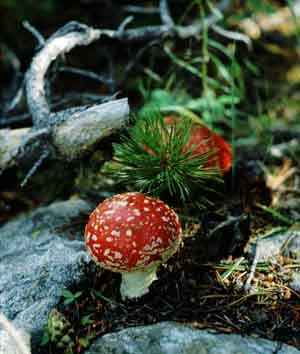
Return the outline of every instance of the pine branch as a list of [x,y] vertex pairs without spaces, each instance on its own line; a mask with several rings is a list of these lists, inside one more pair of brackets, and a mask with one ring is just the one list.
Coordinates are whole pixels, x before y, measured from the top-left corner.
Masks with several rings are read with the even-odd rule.
[[193,191],[197,188],[208,191],[212,181],[220,182],[220,170],[217,168],[207,167],[208,161],[215,158],[215,150],[199,154],[195,154],[195,150],[202,144],[207,144],[206,140],[199,142],[199,145],[194,145],[188,148],[187,147],[191,134],[191,130],[192,122],[187,119],[181,119],[175,124],[167,125],[162,117],[159,113],[155,112],[145,117],[137,118],[134,126],[130,128],[128,136],[123,136],[121,144],[114,144],[114,160],[118,164],[113,168],[113,173],[118,180],[132,185],[138,190],[156,195],[160,195],[165,192],[169,193],[172,197],[177,196],[184,202],[190,199]]

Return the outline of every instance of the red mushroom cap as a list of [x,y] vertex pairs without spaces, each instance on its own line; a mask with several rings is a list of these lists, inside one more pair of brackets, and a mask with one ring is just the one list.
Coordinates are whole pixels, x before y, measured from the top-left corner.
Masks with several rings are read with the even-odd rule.
[[88,223],[85,230],[85,238],[87,247],[93,259],[103,267],[118,272],[128,272],[142,269],[147,266],[157,263],[161,263],[167,260],[178,249],[181,239],[181,228],[177,214],[162,201],[147,196],[141,193],[133,192],[135,193],[128,193],[120,194],[106,200],[99,205],[90,216]]
[[[212,155],[208,158],[207,162],[204,167],[219,168],[222,174],[229,170],[232,164],[232,151],[230,145],[220,136],[204,125],[199,123],[192,123],[190,138],[183,150],[185,153],[188,149],[192,148],[195,150],[191,152],[191,157],[196,156],[212,151]],[[171,126],[175,124],[179,121],[179,118],[174,116],[165,116],[164,121],[167,126]]]

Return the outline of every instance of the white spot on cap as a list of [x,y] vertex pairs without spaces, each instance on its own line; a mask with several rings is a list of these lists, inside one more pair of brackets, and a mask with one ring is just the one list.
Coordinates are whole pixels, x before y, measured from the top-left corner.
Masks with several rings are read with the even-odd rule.
[[110,214],[114,214],[115,212],[115,210],[108,210],[104,212],[104,214],[108,214],[109,215]]
[[92,235],[91,240],[96,241],[97,241],[97,236],[96,235]]
[[113,238],[111,237],[107,237],[106,240],[108,242],[112,242],[113,240]]
[[110,249],[105,249],[104,254],[104,256],[108,256],[110,252]]
[[128,223],[129,222],[133,220],[134,220],[135,217],[133,216],[131,216],[127,218]]
[[112,236],[116,236],[119,237],[120,235],[120,231],[115,230],[114,229],[111,233]]
[[126,235],[130,237],[133,235],[131,234],[133,234],[131,229],[129,229],[126,231]]
[[114,258],[119,259],[121,259],[123,257],[122,253],[116,251],[115,253],[114,251]]
[[144,211],[146,212],[150,211],[150,209],[146,207],[144,207]]
[[136,209],[134,209],[133,212],[136,216],[140,216],[141,214],[140,210]]
[[117,204],[119,206],[126,207],[128,204],[129,203],[125,200],[120,200],[122,201],[118,201]]
[[134,196],[139,194],[139,192],[128,192],[127,194],[126,192],[126,197],[130,196]]
[[166,222],[168,222],[169,221],[169,217],[163,216],[162,215],[161,219]]
[[144,200],[145,201],[143,202],[147,204],[150,203],[149,199],[145,198]]

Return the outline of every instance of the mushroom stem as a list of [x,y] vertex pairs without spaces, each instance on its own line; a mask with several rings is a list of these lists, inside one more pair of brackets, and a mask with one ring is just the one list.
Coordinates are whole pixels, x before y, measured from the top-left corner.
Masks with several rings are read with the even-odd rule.
[[149,291],[149,287],[157,278],[156,272],[159,265],[156,264],[148,269],[144,270],[122,273],[121,292],[122,299],[130,298],[129,299],[140,297],[145,294]]

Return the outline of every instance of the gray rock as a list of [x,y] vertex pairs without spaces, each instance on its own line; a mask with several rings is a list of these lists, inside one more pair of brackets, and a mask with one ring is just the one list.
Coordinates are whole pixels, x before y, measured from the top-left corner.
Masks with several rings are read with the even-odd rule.
[[300,274],[296,272],[293,272],[292,275],[291,279],[290,284],[289,284],[291,288],[295,291],[300,291]]
[[[300,230],[289,230],[282,233],[276,234],[272,236],[260,239],[257,244],[257,249],[258,261],[264,261],[271,257],[281,255],[295,259],[300,259]],[[254,253],[254,247],[250,252]]]
[[0,310],[11,320],[16,327],[26,331],[34,337],[39,334],[46,322],[49,313],[57,304],[61,296],[62,290],[79,280],[83,272],[83,265],[89,262],[83,239],[83,230],[67,229],[61,226],[70,224],[72,218],[76,217],[81,212],[91,210],[91,206],[81,200],[72,200],[64,202],[58,202],[47,207],[40,208],[29,215],[8,223],[0,228]]
[[287,240],[286,244],[283,245],[282,250],[282,254],[287,257],[289,257],[295,259],[299,259],[300,261],[300,231],[298,230],[293,231],[295,230],[287,232]]
[[116,333],[104,335],[102,338],[97,339],[85,354],[181,354],[283,354],[299,354],[300,352],[296,348],[283,344],[263,339],[233,334],[223,334],[208,330],[200,330],[191,328],[191,327],[174,323],[165,322],[155,325],[131,328],[126,329]]

